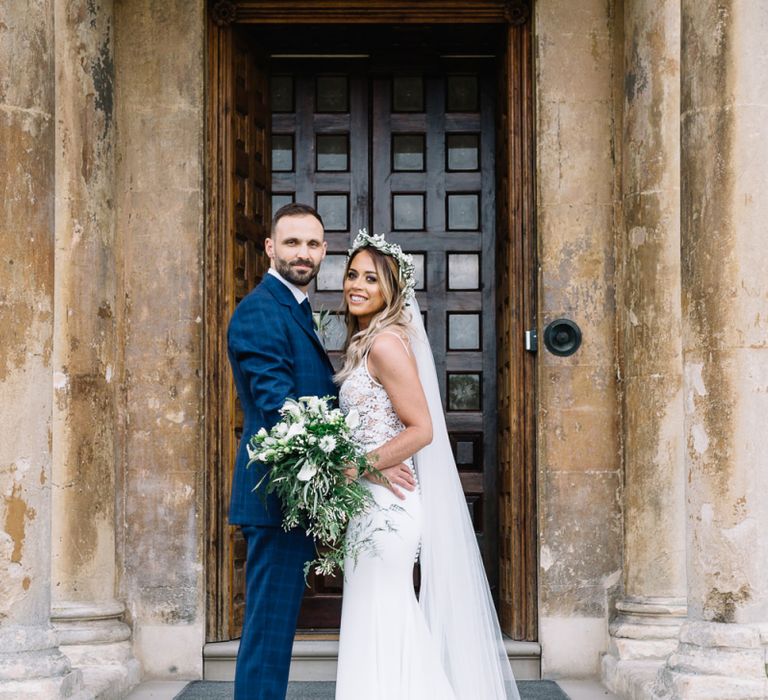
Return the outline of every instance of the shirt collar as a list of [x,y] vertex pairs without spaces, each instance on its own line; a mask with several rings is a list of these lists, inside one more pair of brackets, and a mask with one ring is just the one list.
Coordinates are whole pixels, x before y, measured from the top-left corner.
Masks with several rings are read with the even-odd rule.
[[270,267],[267,273],[274,276],[290,290],[299,305],[305,300],[308,299],[308,295],[296,286],[287,280],[274,268]]

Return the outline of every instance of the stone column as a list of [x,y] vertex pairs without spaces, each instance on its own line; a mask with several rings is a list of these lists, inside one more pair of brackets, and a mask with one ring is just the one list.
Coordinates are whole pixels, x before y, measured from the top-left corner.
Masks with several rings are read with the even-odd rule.
[[618,245],[620,281],[619,340],[623,380],[624,516],[624,597],[617,602],[617,613],[610,626],[610,653],[603,658],[603,679],[616,692],[629,693],[632,686],[652,681],[667,655],[675,648],[680,626],[685,616],[685,498],[683,424],[683,387],[680,292],[680,86],[680,12],[678,0],[628,0],[624,5],[623,197],[623,236]]
[[115,296],[114,127],[113,110],[113,14],[111,1],[56,0],[54,15],[56,42],[56,204],[55,325],[53,345],[54,383],[52,492],[53,513],[52,572],[54,583],[52,619],[62,650],[83,673],[87,687],[100,697],[106,692],[118,698],[138,680],[138,665],[131,655],[130,629],[121,619],[125,607],[116,600],[115,503]]
[[717,0],[682,0],[681,158],[683,339],[687,489],[687,538],[688,620],[681,629],[678,648],[670,657],[657,687],[657,698],[767,698],[766,653],[768,646],[768,466],[768,312],[768,246],[766,240],[768,173],[768,54],[764,48],[768,30],[768,5],[760,2],[725,3]]
[[0,105],[0,253],[0,397],[0,424],[4,428],[0,445],[0,698],[11,700],[69,697],[83,697],[80,673],[71,671],[68,659],[60,653],[49,622],[51,593],[50,561],[51,511],[51,475],[52,351],[54,279],[54,128],[53,13],[51,1],[0,3]]
[[201,677],[205,627],[205,540],[203,414],[203,291],[205,283],[205,151],[206,3],[183,0],[133,0],[115,3],[116,111],[116,177],[117,229],[121,272],[118,317],[121,443],[118,559],[121,572],[120,588],[132,620],[135,653],[148,677],[173,679]]

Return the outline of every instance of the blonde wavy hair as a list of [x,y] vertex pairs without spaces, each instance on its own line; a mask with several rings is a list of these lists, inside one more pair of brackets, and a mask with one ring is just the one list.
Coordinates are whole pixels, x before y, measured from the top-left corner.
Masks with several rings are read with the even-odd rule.
[[366,329],[361,330],[356,317],[350,314],[345,296],[342,306],[347,328],[347,335],[344,347],[344,364],[334,378],[338,384],[344,381],[363,360],[372,347],[375,337],[384,330],[392,331],[407,339],[407,325],[409,316],[406,312],[406,298],[403,285],[400,281],[398,262],[392,257],[371,246],[364,246],[355,250],[348,260],[344,273],[344,281],[356,256],[362,251],[367,251],[372,258],[378,281],[384,300],[384,307],[374,315]]

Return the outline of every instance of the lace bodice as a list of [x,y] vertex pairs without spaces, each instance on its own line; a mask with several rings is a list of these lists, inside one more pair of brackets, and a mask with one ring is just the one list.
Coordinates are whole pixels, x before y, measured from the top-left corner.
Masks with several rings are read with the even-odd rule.
[[[342,411],[346,414],[353,409],[357,410],[360,420],[356,428],[352,430],[352,438],[365,452],[369,452],[383,445],[405,429],[384,387],[373,378],[367,369],[367,355],[344,381],[339,389],[339,401]],[[388,519],[393,516],[390,510],[395,503],[397,513],[403,513],[409,520],[410,526],[419,521],[414,509],[420,514],[420,486],[414,466],[413,458],[408,458],[404,462],[411,470],[416,483],[415,491],[407,492],[406,501],[400,501],[381,484],[376,484],[366,479],[360,480],[364,486],[375,491],[374,498],[379,507],[375,512],[372,520],[370,514],[352,521],[346,536],[353,541],[367,537],[371,527],[387,529],[391,527]],[[415,544],[414,562],[418,557],[421,544]],[[376,513],[385,518],[383,524],[377,520]]]
[[345,414],[354,408],[359,413],[360,423],[352,432],[353,439],[367,451],[377,448],[399,434],[404,428],[383,386],[372,378],[367,368],[367,359],[364,359],[342,383],[339,394],[340,407]]

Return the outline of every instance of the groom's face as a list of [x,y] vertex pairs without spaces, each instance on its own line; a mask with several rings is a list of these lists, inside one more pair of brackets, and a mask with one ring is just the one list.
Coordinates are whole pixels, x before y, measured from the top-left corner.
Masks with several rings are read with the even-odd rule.
[[286,216],[279,219],[272,235],[266,242],[265,248],[273,266],[284,278],[304,291],[318,273],[320,265],[326,253],[327,244],[324,240],[323,226],[313,215]]

